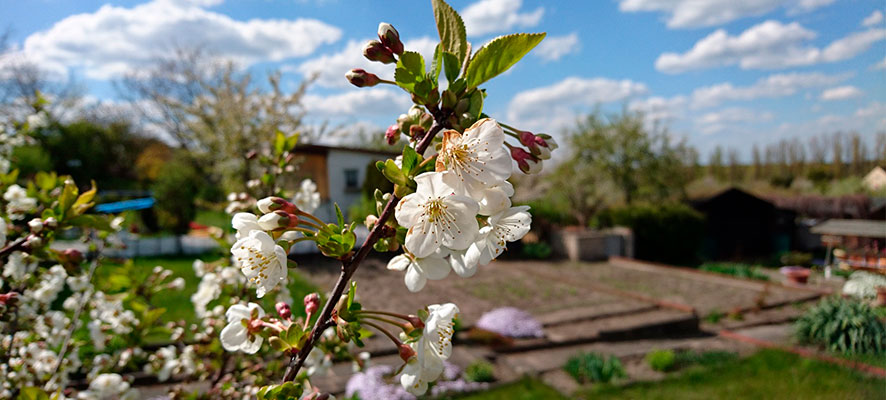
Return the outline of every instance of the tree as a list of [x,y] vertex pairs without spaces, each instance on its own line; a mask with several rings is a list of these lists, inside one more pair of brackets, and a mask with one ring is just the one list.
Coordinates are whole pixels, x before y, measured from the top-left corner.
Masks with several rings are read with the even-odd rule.
[[605,115],[597,111],[589,115],[569,134],[568,139],[573,155],[562,164],[553,177],[562,183],[555,185],[555,190],[560,191],[570,200],[580,224],[590,218],[610,191],[602,188],[611,188],[620,195],[622,201],[628,204],[640,200],[659,201],[677,198],[685,198],[685,187],[692,176],[692,161],[698,156],[684,141],[674,142],[665,130],[647,130],[643,114],[624,110],[619,114]]
[[214,183],[222,183],[230,190],[243,190],[247,181],[253,178],[244,156],[252,150],[259,150],[273,142],[278,131],[291,135],[301,129],[304,112],[300,102],[309,81],[303,82],[295,92],[285,94],[280,86],[280,74],[268,73],[266,86],[256,84],[249,73],[241,72],[233,62],[221,60],[201,50],[179,50],[171,57],[157,60],[153,68],[129,74],[119,86],[141,113],[144,119],[169,134],[180,147],[186,150],[187,157],[199,173]]
[[726,173],[724,171],[724,152],[721,146],[717,146],[711,154],[709,159],[708,166],[708,173],[719,181],[723,181],[726,177]]

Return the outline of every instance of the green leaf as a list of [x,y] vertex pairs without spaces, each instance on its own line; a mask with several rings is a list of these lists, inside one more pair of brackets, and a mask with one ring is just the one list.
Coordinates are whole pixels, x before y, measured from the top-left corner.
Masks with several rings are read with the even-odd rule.
[[468,112],[476,118],[479,118],[482,111],[483,101],[484,98],[482,90],[475,90],[470,98],[470,104]]
[[405,146],[403,152],[402,171],[408,176],[412,175],[411,173],[415,166],[417,166],[419,161],[419,156],[415,150],[409,146]]
[[106,217],[97,215],[85,214],[66,219],[66,223],[71,226],[87,227],[99,230],[110,231],[111,229],[110,223]]
[[347,304],[346,302],[347,307],[345,308],[350,309],[351,309],[351,307],[354,302],[354,297],[355,299],[357,285],[356,281],[352,281],[350,286],[350,290],[348,291]]
[[441,59],[443,63],[445,75],[448,82],[453,82],[458,79],[458,77],[461,68],[461,64],[456,56],[451,53],[447,52],[443,52]]
[[408,51],[403,53],[397,63],[395,71],[395,81],[400,87],[412,93],[418,83],[425,81],[425,66],[423,58],[420,53]]
[[437,44],[435,48],[434,54],[432,62],[430,76],[435,84],[439,81],[439,76],[441,71],[443,67],[443,63],[442,52],[440,44]]
[[26,387],[20,390],[19,398],[25,400],[49,400],[48,395],[44,391],[39,388],[35,387]]
[[334,203],[334,206],[336,213],[338,223],[338,227],[340,227],[344,226],[344,219],[343,214],[340,208],[337,203]]
[[387,159],[384,165],[384,169],[382,173],[387,179],[396,185],[406,186],[407,182],[407,177],[403,172],[396,164],[393,159]]
[[472,59],[466,73],[467,88],[474,88],[507,70],[538,44],[545,37],[545,33],[528,34],[524,33],[498,37],[479,49]]
[[71,207],[75,201],[78,195],[78,190],[75,184],[71,181],[66,181],[61,195],[59,198],[59,208],[60,214],[64,216]]
[[461,17],[452,7],[442,0],[431,0],[439,35],[441,40],[440,44],[443,50],[452,54],[457,58],[459,65],[464,61],[467,55],[468,45],[466,35],[465,27]]
[[274,144],[274,149],[275,155],[279,155],[283,153],[287,142],[285,134],[278,130],[276,133]]

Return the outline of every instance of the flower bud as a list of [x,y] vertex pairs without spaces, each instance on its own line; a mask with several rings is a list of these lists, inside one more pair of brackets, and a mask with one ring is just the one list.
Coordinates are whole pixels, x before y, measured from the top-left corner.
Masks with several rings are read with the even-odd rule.
[[344,75],[348,81],[352,84],[357,87],[371,87],[377,85],[380,81],[379,77],[362,69],[353,69]]
[[517,147],[511,147],[511,156],[517,163],[521,171],[526,174],[535,174],[540,172],[542,168],[542,164],[540,160],[528,152],[521,148]]
[[84,259],[83,254],[78,250],[73,248],[69,248],[62,251],[62,257],[68,262],[73,264],[77,264],[81,263]]
[[4,294],[0,294],[0,304],[5,304],[3,305],[13,302],[18,297],[18,293],[14,292],[9,292]]
[[410,107],[410,108],[407,115],[411,122],[414,123],[418,123],[421,117],[421,116],[425,114],[424,110],[419,106],[415,105],[414,105]]
[[257,204],[258,209],[263,213],[268,213],[279,210],[282,210],[286,212],[292,213],[294,205],[286,200],[279,197],[274,196],[270,196],[259,200]]
[[393,52],[378,41],[369,41],[364,47],[363,54],[368,60],[389,64],[396,62]]
[[378,29],[378,36],[382,44],[386,47],[393,53],[399,55],[403,53],[404,49],[403,43],[401,42],[398,31],[391,25],[387,23],[380,23]]
[[318,293],[312,293],[304,296],[304,302],[305,310],[307,314],[312,314],[318,310],[320,303],[320,299]]
[[32,233],[38,233],[43,230],[44,225],[43,224],[42,220],[39,218],[34,218],[28,222],[28,225]]
[[168,284],[168,288],[174,290],[180,290],[184,289],[185,285],[185,281],[183,277],[178,277],[172,281]]
[[400,130],[398,124],[393,124],[388,127],[385,133],[385,137],[387,145],[393,145],[400,140]]
[[261,228],[268,231],[273,231],[288,228],[297,224],[298,217],[281,210],[278,210],[264,215],[258,219],[258,223]]
[[417,316],[415,315],[408,315],[407,317],[409,324],[410,324],[416,329],[423,329],[425,326],[424,322]]
[[555,150],[559,148],[558,144],[553,137],[547,134],[537,134],[536,137],[544,142],[544,144],[551,150]]
[[369,229],[371,230],[378,220],[378,217],[372,214],[371,214],[366,217],[364,221],[364,225]]
[[275,307],[280,317],[284,320],[290,320],[291,316],[291,309],[289,305],[287,303],[283,302],[279,302],[277,303],[276,303]]
[[33,234],[28,236],[25,242],[24,246],[28,248],[29,249],[33,249],[42,245],[42,238]]
[[407,361],[416,355],[415,351],[409,346],[402,343],[398,345],[398,351],[400,358],[405,362],[409,362]]
[[251,150],[245,154],[245,159],[250,160],[254,159],[256,158],[258,154],[257,151],[253,150]]
[[425,129],[419,125],[412,125],[410,128],[409,133],[410,137],[411,137],[416,140],[419,140],[424,137],[425,131]]
[[557,148],[557,145],[553,138],[548,135],[536,135],[526,131],[522,131],[520,134],[520,143],[527,147],[533,155],[542,160],[550,159],[551,155],[551,151]]
[[53,229],[57,227],[58,226],[58,222],[56,218],[54,217],[47,217],[43,222],[44,226],[48,228]]

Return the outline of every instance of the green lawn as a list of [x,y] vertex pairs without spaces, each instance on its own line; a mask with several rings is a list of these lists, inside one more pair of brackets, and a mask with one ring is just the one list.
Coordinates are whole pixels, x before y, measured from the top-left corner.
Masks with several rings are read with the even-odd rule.
[[[200,280],[195,274],[192,265],[194,260],[198,258],[208,262],[215,261],[221,258],[222,254],[208,254],[197,257],[161,257],[137,258],[133,260],[133,268],[128,275],[129,282],[123,281],[119,277],[114,280],[109,280],[114,268],[122,268],[122,264],[107,262],[103,263],[96,273],[96,281],[101,288],[113,291],[113,287],[118,287],[144,280],[155,266],[160,266],[172,270],[175,277],[182,277],[185,281],[185,289],[178,291],[166,291],[152,297],[152,306],[165,308],[166,312],[160,319],[165,322],[183,320],[190,322],[196,322],[193,306],[189,297],[197,290]],[[289,270],[289,289],[295,303],[292,308],[294,315],[303,315],[303,309],[300,305],[302,299],[306,294],[317,291],[316,287],[292,270]],[[267,313],[274,313],[274,296],[269,295],[259,301]]]
[[[775,350],[762,350],[749,357],[728,361],[709,367],[694,367],[659,382],[640,382],[626,387],[612,386],[603,386],[582,390],[574,396],[578,399],[598,400],[617,399],[844,399],[886,399],[886,380],[867,377],[855,371]],[[553,389],[537,380],[527,379],[485,392],[468,395],[459,399],[483,400],[506,399],[566,399]]]

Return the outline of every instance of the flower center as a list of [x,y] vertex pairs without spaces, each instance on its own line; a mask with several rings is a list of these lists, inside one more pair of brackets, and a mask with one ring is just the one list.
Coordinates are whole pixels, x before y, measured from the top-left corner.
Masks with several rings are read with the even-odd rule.
[[250,277],[249,280],[257,283],[260,280],[266,279],[269,277],[265,273],[271,264],[272,260],[261,253],[257,248],[241,245],[239,249],[241,252],[241,256],[236,257],[243,267],[243,268],[247,268],[254,272],[257,272],[255,276]]

